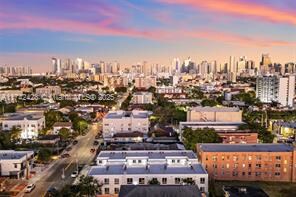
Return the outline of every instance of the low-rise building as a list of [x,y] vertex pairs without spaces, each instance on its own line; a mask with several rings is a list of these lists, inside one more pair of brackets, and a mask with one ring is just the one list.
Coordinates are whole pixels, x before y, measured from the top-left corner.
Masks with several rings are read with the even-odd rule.
[[149,117],[150,113],[147,111],[141,111],[137,110],[129,111],[124,111],[121,110],[117,111],[109,111],[105,116],[103,119],[103,137],[107,140],[108,138],[112,138],[116,133],[131,133],[135,131],[141,132],[142,133],[147,134],[149,130]]
[[21,179],[19,178],[29,177],[31,168],[33,163],[33,158],[34,152],[32,151],[24,151],[4,150],[0,150],[0,176],[4,176],[7,177]]
[[247,130],[237,130],[235,131],[216,131],[218,135],[222,138],[222,143],[235,144],[254,144],[258,142],[258,133],[253,131]]
[[218,180],[227,180],[250,181],[271,181],[296,182],[296,149],[292,146],[285,144],[197,144],[197,150],[198,158],[209,174],[210,178]]
[[148,104],[152,103],[152,97],[153,97],[151,92],[136,92],[133,94],[132,103],[135,104]]
[[170,150],[140,151],[101,151],[97,157],[97,166],[92,166],[87,174],[98,180],[99,184],[102,184],[102,194],[118,194],[121,185],[147,185],[151,181],[158,182],[162,185],[181,185],[187,182],[185,181],[193,182],[197,185],[201,192],[208,192],[208,175],[202,166],[198,161],[195,154],[191,151],[185,150],[180,151],[176,150]]
[[61,93],[61,87],[59,86],[44,86],[46,87],[36,88],[36,94],[40,96],[52,97],[53,96],[59,96]]
[[69,132],[70,132],[74,131],[72,129],[72,123],[70,122],[55,122],[53,126],[53,133],[51,133],[56,135],[60,133],[58,132],[63,128],[65,128],[69,130]]
[[10,130],[14,127],[19,128],[21,131],[21,136],[19,136],[23,139],[33,139],[38,137],[38,131],[42,130],[45,126],[45,118],[43,114],[37,113],[33,114],[21,113],[15,113],[3,118],[2,124],[2,129],[5,131]]

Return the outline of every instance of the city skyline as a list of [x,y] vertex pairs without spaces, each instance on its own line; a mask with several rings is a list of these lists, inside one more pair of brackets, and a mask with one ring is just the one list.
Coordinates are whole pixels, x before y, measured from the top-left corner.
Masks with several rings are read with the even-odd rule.
[[211,0],[207,1],[175,0],[133,1],[122,0],[112,1],[66,1],[28,1],[24,4],[20,1],[9,1],[3,0],[0,7],[0,35],[0,65],[31,66],[35,72],[50,71],[51,67],[51,57],[70,58],[81,57],[92,63],[102,60],[107,61],[117,61],[126,66],[145,60],[152,64],[171,64],[173,57],[179,57],[182,61],[189,56],[196,62],[217,60],[221,64],[228,62],[229,56],[246,56],[250,59],[255,60],[257,67],[263,53],[269,53],[273,62],[282,63],[295,62],[296,50],[296,16],[295,11],[296,3],[291,0],[278,1],[256,0],[247,1],[243,0],[236,1],[230,0],[223,1]]

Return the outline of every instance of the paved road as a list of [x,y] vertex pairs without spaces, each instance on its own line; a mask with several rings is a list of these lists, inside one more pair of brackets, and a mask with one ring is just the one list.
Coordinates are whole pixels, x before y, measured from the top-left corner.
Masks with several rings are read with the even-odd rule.
[[[49,187],[55,187],[60,190],[65,184],[72,184],[75,179],[70,177],[71,173],[77,169],[77,160],[79,164],[90,164],[95,157],[95,153],[90,153],[90,149],[93,147],[93,143],[95,138],[95,136],[98,132],[98,125],[92,125],[90,131],[86,136],[80,136],[77,138],[78,142],[76,145],[72,146],[72,150],[68,153],[72,156],[69,158],[60,159],[54,162],[54,164],[50,168],[43,172],[45,174],[35,183],[36,187],[30,194],[26,194],[23,196],[37,197],[44,196]],[[64,168],[65,179],[62,179],[62,174]]]

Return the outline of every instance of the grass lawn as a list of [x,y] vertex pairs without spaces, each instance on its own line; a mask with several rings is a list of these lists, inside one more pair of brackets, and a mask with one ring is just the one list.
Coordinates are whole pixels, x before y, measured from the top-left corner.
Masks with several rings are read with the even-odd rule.
[[219,197],[224,195],[224,193],[222,189],[223,185],[232,186],[250,186],[259,187],[265,191],[270,197],[295,197],[296,195],[296,183],[278,182],[252,182],[232,181],[215,181],[215,183],[211,183],[210,186],[210,191],[213,197],[214,196]]

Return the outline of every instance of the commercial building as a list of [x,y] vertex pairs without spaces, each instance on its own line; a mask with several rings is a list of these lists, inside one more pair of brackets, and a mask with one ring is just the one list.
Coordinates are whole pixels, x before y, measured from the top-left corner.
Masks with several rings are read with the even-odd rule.
[[153,97],[151,92],[136,92],[133,94],[132,103],[135,104],[148,104],[152,103],[152,97]]
[[242,122],[242,112],[239,108],[223,107],[193,107],[187,111],[187,121],[190,122]]
[[103,137],[107,140],[108,138],[112,138],[116,133],[131,133],[135,131],[141,132],[142,133],[147,134],[149,130],[149,117],[150,113],[147,111],[134,110],[132,111],[124,111],[120,110],[118,111],[109,111],[105,116],[103,119]]
[[292,146],[285,144],[197,144],[197,150],[198,158],[209,174],[210,178],[218,180],[228,180],[251,181],[271,181],[296,182],[296,149]]
[[182,135],[183,129],[187,127],[188,128],[196,129],[211,128],[215,129],[215,130],[220,132],[224,131],[228,131],[235,132],[239,127],[241,125],[245,124],[242,120],[242,112],[239,108],[223,107],[193,107],[187,111],[187,121],[185,122],[180,122],[179,125],[179,131],[182,137]]
[[188,181],[193,182],[197,185],[201,192],[208,192],[208,175],[202,166],[198,161],[195,154],[191,151],[185,150],[157,150],[153,151],[150,150],[146,151],[101,151],[97,157],[96,161],[98,166],[92,166],[89,171],[88,175],[95,177],[102,186],[102,194],[118,194],[121,185],[147,185],[151,181],[158,182],[162,185],[181,185]]
[[289,76],[284,77],[270,76],[261,76],[257,78],[256,85],[256,97],[262,102],[266,103],[270,103],[274,101],[279,103],[283,106],[293,107],[293,102],[295,94],[295,78],[294,74]]
[[4,117],[3,121],[2,122],[2,127],[3,131],[11,130],[14,127],[19,128],[21,131],[21,136],[19,136],[23,139],[33,139],[38,137],[38,131],[42,130],[45,126],[45,119],[44,115],[39,113],[33,114],[20,113],[16,113],[8,116],[9,117]]
[[29,177],[30,170],[33,163],[33,158],[34,152],[32,151],[24,151],[4,150],[0,150],[0,176],[2,176],[19,179],[22,178],[26,177],[28,175]]

